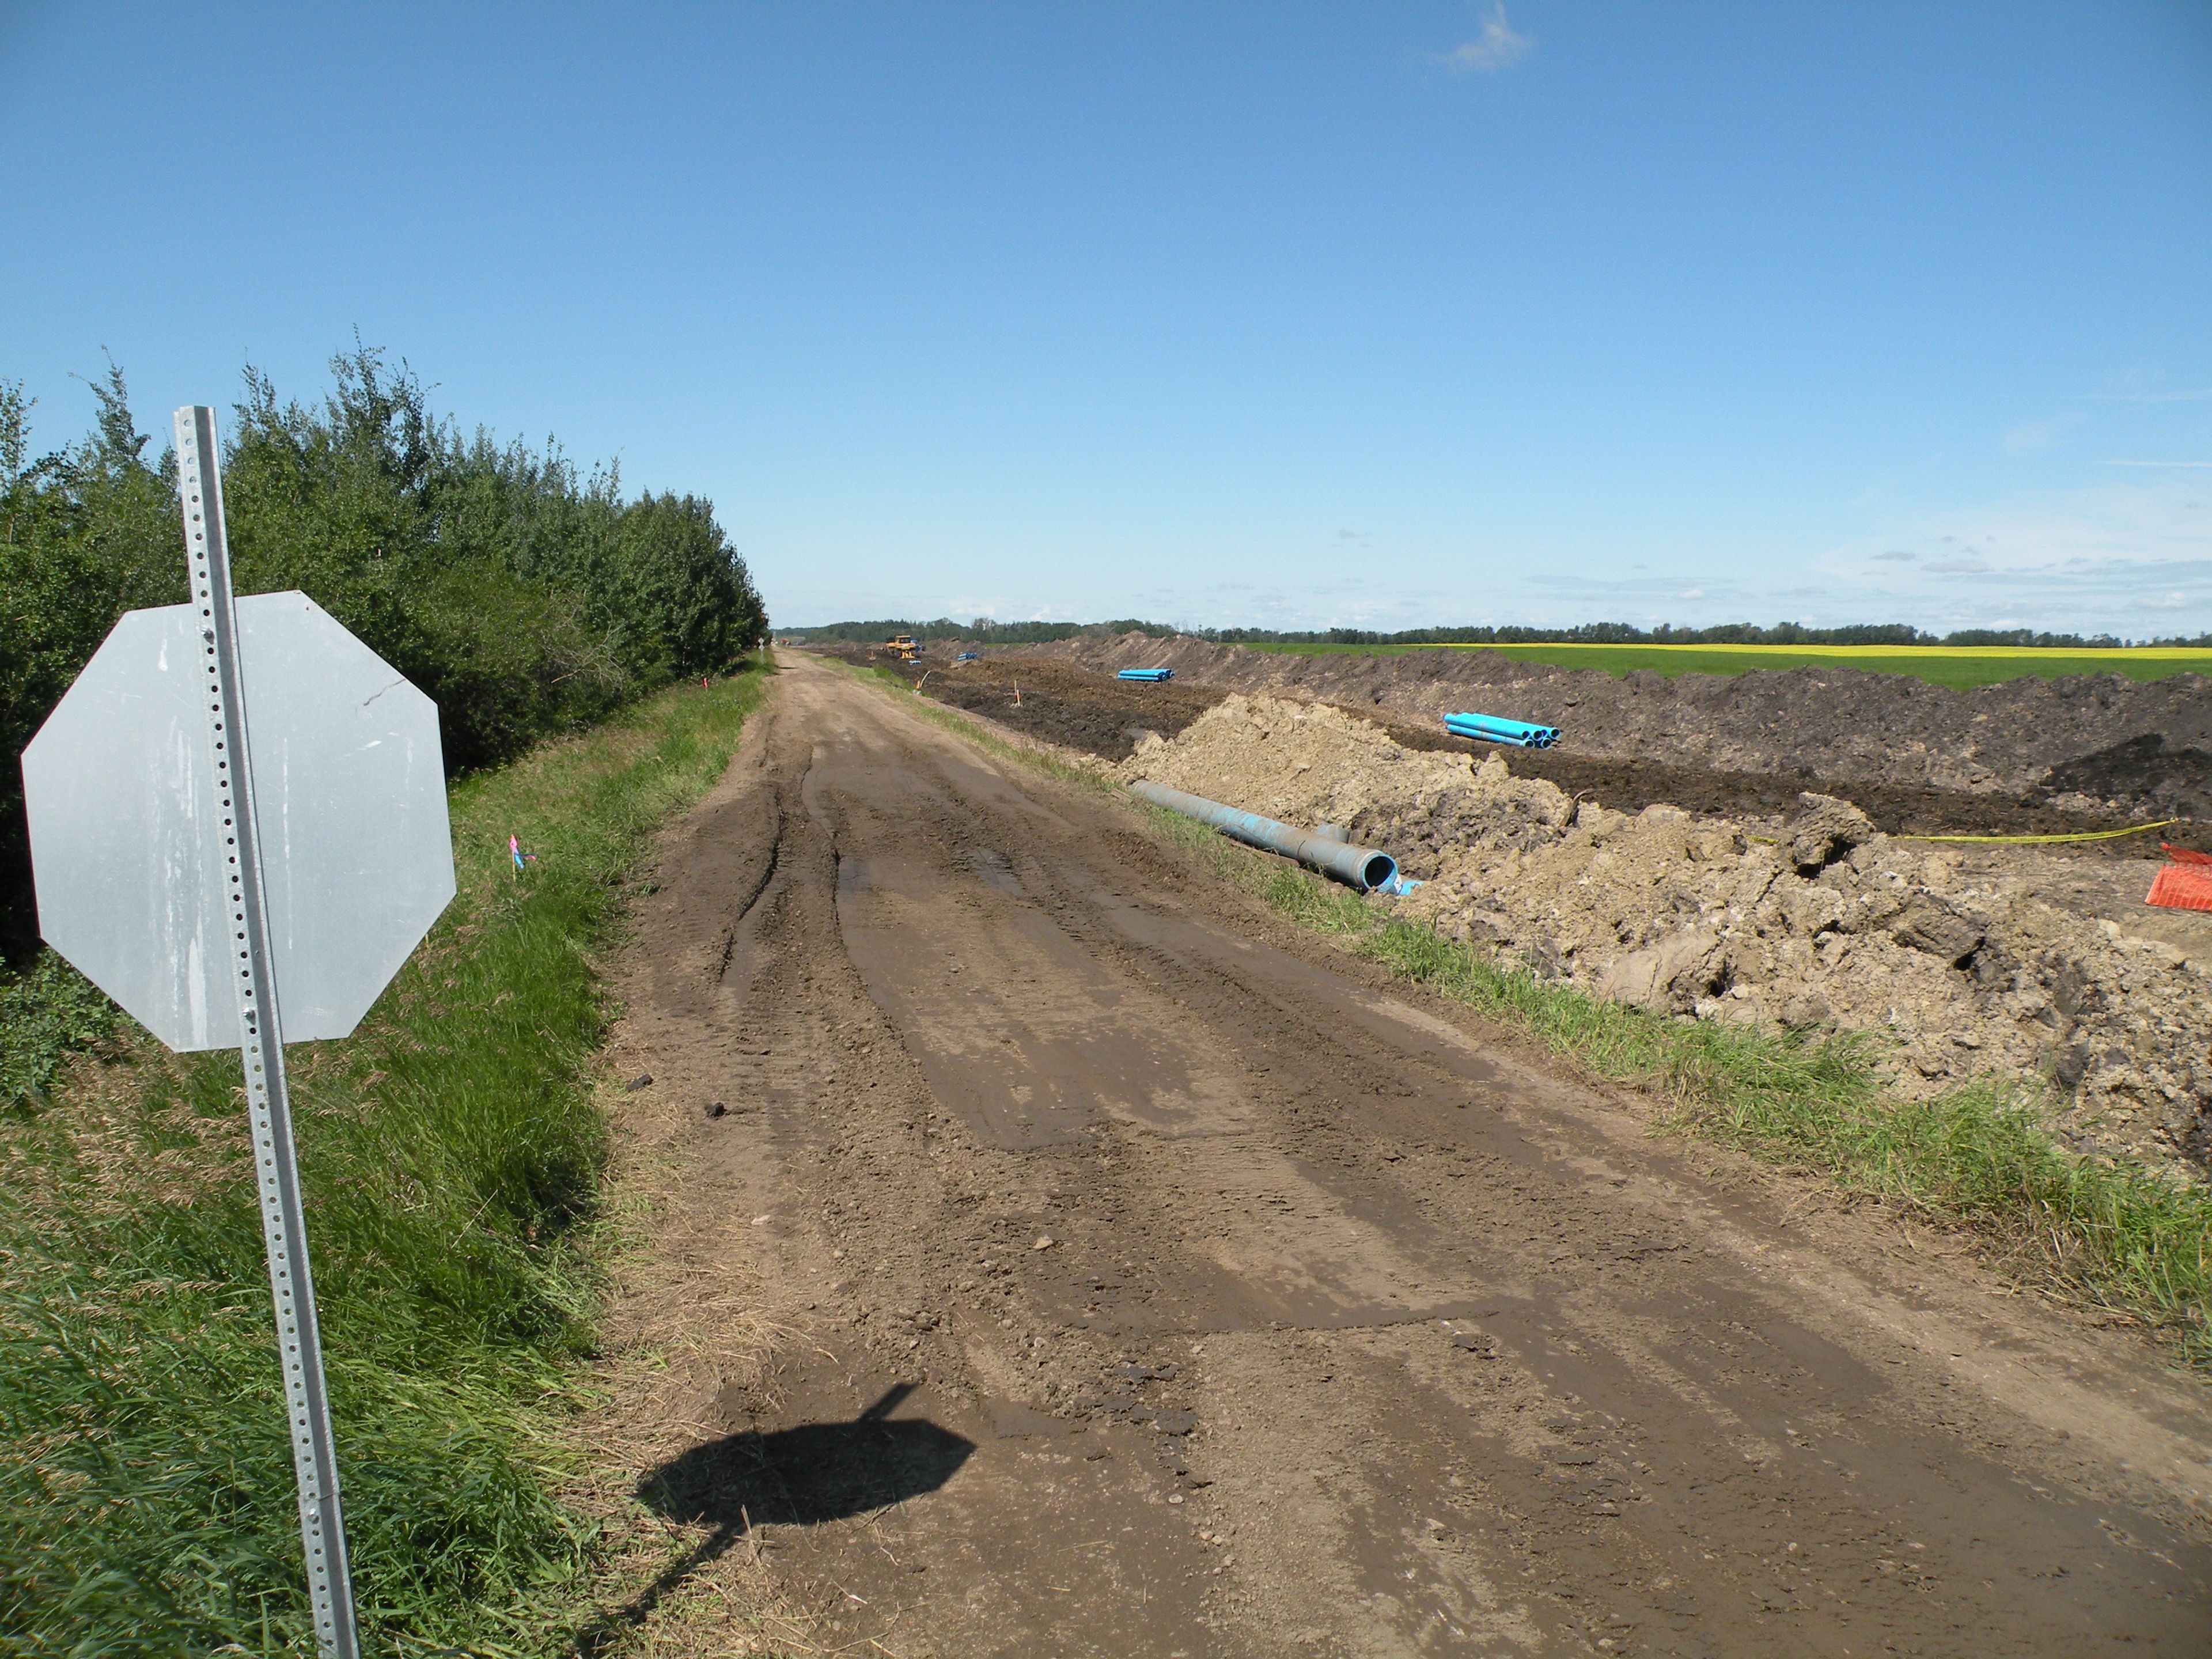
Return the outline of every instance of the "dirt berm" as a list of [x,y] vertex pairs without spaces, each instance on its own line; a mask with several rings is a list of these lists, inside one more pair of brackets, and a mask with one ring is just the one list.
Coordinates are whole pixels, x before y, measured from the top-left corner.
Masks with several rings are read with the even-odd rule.
[[1435,719],[1461,708],[1563,726],[1562,750],[1840,783],[1920,786],[1943,790],[2039,794],[2082,808],[2109,801],[2149,814],[2212,818],[2212,684],[2192,673],[2141,684],[2114,674],[2050,680],[2034,677],[1960,691],[1904,676],[1824,666],[1724,677],[1570,670],[1520,661],[1498,652],[1446,648],[1393,655],[1353,653],[1300,655],[1133,634],[1086,636],[1021,652],[1109,671],[1128,665],[1172,665],[1180,680]]
[[1507,760],[1408,750],[1383,729],[1329,705],[1237,695],[1217,704],[1170,739],[1150,738],[1115,769],[1295,823],[1346,824],[1354,841],[1392,853],[1424,885],[1398,908],[1458,939],[1490,941],[1500,956],[1601,995],[1687,1018],[1840,1027],[1877,1034],[1899,1090],[1915,1097],[1959,1087],[1977,1075],[2050,1079],[2054,1127],[2075,1145],[2203,1176],[2212,1153],[2212,917],[2141,910],[2142,866],[2020,848],[1957,851],[1885,836],[1850,802],[1808,792],[1786,820],[1742,822],[1654,804],[1634,817],[1572,798],[1548,780],[1515,778]]

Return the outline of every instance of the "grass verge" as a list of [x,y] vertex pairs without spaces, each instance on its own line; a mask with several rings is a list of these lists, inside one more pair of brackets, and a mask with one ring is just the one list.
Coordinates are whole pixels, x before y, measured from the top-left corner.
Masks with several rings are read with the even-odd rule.
[[1778,1164],[1828,1177],[1847,1190],[1906,1203],[1936,1218],[1974,1227],[2012,1271],[2064,1285],[2076,1299],[2167,1331],[2193,1365],[2212,1368],[2212,1194],[2140,1170],[2071,1153],[2042,1130],[2030,1086],[1988,1079],[1932,1100],[1905,1101],[1887,1091],[1874,1043],[1860,1033],[1817,1036],[1740,1025],[1672,1019],[1545,981],[1416,924],[1389,919],[1349,890],[1227,840],[1194,821],[1139,802],[1162,833],[1294,923],[1336,937],[1357,954],[1524,1032],[1590,1077],[1652,1090],[1674,1109],[1667,1122]]
[[[354,1037],[291,1049],[296,1124],[365,1649],[378,1652],[528,1653],[558,1644],[575,1615],[592,1535],[556,1496],[597,1287],[586,1242],[605,1141],[586,1073],[608,1016],[594,967],[650,833],[720,775],[766,676],[749,671],[708,691],[682,686],[451,792],[459,896]],[[0,1120],[0,1651],[27,1655],[114,1656],[313,1652],[273,1328],[234,1055],[172,1056],[120,1017],[85,1011],[65,996],[36,1082]],[[79,1041],[99,1045],[54,1086],[55,1055]],[[519,877],[506,854],[510,833],[537,858]]]

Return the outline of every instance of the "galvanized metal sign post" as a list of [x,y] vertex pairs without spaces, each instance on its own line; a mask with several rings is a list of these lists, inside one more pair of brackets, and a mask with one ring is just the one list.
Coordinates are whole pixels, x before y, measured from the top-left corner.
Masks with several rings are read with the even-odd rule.
[[222,870],[239,990],[241,1059],[248,1101],[265,1247],[285,1381],[305,1557],[319,1647],[340,1659],[357,1659],[358,1640],[311,1272],[305,1237],[283,1056],[280,1006],[270,957],[256,808],[212,410],[195,405],[176,411],[176,446],[192,599],[204,623],[202,668],[226,851]]
[[289,592],[233,599],[212,410],[189,406],[174,417],[191,603],[123,617],[24,753],[22,765],[42,936],[173,1049],[240,1047],[285,1386],[308,1582],[319,1646],[331,1659],[357,1659],[358,1643],[284,1070],[284,1041],[348,1035],[454,892],[435,706],[305,596]]

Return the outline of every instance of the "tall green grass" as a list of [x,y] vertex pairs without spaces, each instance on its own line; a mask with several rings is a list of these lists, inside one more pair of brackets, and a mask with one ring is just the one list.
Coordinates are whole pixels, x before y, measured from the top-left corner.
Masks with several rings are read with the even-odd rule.
[[[586,1240],[605,1139],[587,1072],[608,1014],[594,966],[648,834],[723,771],[764,676],[750,671],[712,690],[668,690],[597,729],[456,785],[452,798],[460,896],[355,1037],[291,1050],[296,1122],[354,1565],[369,1651],[535,1651],[558,1642],[579,1597],[592,1534],[556,1494],[568,1465],[561,1414],[575,1401],[595,1288]],[[0,1653],[93,1656],[313,1651],[273,1329],[235,1056],[171,1057],[132,1028],[0,1122]],[[506,855],[510,833],[537,859],[518,876]]]
[[1543,981],[1421,926],[1386,919],[1359,897],[1279,860],[1238,846],[1190,819],[1143,805],[1158,831],[1297,924],[1337,937],[1358,954],[1516,1028],[1592,1077],[1651,1089],[1674,1108],[1671,1124],[1781,1164],[1826,1176],[1848,1190],[1881,1197],[1977,1230],[2017,1272],[2064,1286],[2110,1311],[2165,1328],[2194,1364],[2212,1368],[2212,1193],[2136,1168],[2075,1154],[2051,1139],[2035,1112],[2037,1085],[2026,1079],[1987,1079],[1932,1100],[1905,1101],[1887,1090],[1873,1042],[1854,1033],[1820,1036],[1736,1024],[1671,1019]]

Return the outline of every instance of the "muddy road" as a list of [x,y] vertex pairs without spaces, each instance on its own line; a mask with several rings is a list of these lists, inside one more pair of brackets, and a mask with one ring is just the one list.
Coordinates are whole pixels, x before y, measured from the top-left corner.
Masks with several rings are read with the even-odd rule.
[[653,1079],[634,1096],[681,1236],[629,1282],[674,1358],[633,1401],[635,1491],[690,1541],[689,1554],[623,1614],[671,1651],[757,1651],[713,1630],[766,1586],[804,1623],[793,1648],[898,1655],[2033,1654],[2212,1652],[2212,1393],[2168,1372],[2148,1344],[2007,1294],[1945,1239],[1712,1151],[1651,1134],[1645,1109],[1549,1076],[1506,1036],[1277,923],[1195,869],[1103,793],[997,760],[842,670],[792,653],[730,776],[670,840],[623,979],[619,1063]]

